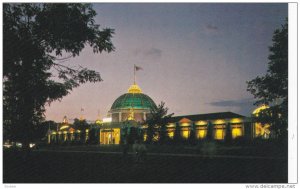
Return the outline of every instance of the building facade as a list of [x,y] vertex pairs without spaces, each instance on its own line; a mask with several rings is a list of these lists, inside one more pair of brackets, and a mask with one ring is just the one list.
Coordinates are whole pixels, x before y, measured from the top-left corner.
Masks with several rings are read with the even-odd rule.
[[[94,137],[98,140],[97,143],[102,144],[119,144],[124,140],[126,133],[128,134],[131,127],[139,129],[143,134],[144,141],[147,139],[147,126],[145,122],[149,117],[152,108],[156,108],[156,105],[152,99],[147,95],[142,93],[142,89],[135,83],[131,85],[126,93],[118,97],[113,103],[110,110],[108,112],[108,121],[97,119],[91,129],[74,129],[67,121],[66,116],[58,131],[48,131],[48,143],[75,141],[87,142],[90,137]],[[252,117],[256,116],[263,109],[268,108],[264,106],[256,109],[253,113],[251,118],[231,112],[221,112],[205,114],[187,115],[171,117],[168,121],[167,128],[167,134],[170,139],[174,138],[176,130],[179,130],[182,139],[188,139],[192,133],[197,140],[212,139],[212,140],[223,141],[228,133],[229,131],[231,139],[243,138],[249,140],[259,137],[264,138],[269,138],[270,132],[269,125],[263,125],[259,123],[254,123]],[[158,135],[155,135],[154,139],[158,140]],[[92,130],[94,134],[90,134]]]
[[235,113],[229,112],[217,112],[219,113],[202,114],[192,115],[178,116],[170,118],[169,123],[167,127],[169,137],[173,138],[175,134],[176,127],[180,128],[181,137],[184,139],[189,139],[192,130],[194,131],[193,134],[195,134],[195,138],[201,140],[208,138],[212,138],[214,140],[224,140],[227,132],[226,130],[228,126],[231,133],[232,139],[241,138],[245,138],[249,139],[253,138],[254,133],[253,126],[250,118]]

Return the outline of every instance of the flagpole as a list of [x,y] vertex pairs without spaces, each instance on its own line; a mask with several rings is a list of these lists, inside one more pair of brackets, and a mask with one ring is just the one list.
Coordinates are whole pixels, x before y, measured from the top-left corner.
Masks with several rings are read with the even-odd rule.
[[136,68],[135,67],[136,67],[134,63],[134,83],[135,85],[136,83]]

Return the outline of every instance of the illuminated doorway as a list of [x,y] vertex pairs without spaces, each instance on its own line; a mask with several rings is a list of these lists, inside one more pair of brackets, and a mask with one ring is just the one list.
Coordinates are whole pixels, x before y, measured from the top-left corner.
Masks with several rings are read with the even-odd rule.
[[100,144],[120,144],[120,129],[118,128],[114,129],[102,129],[100,132]]

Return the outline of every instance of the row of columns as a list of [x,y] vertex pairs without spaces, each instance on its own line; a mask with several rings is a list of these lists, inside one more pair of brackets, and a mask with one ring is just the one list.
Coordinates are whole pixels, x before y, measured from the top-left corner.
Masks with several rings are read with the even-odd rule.
[[[119,117],[118,121],[121,122],[125,120],[122,120],[122,113],[124,112],[118,112],[118,117]],[[143,112],[143,118],[145,121],[147,117],[146,116],[146,112]]]

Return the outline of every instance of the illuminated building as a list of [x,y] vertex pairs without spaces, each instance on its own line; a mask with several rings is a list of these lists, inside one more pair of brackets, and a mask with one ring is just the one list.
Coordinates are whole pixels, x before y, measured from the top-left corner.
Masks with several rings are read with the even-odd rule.
[[[74,129],[70,123],[68,121],[67,116],[64,116],[63,121],[63,122],[57,125],[57,129],[56,130],[48,131],[48,143],[63,143],[73,141],[80,141],[84,140],[84,142],[87,140],[88,136],[88,130],[83,131],[79,129]],[[82,119],[81,121],[83,121]]]
[[178,116],[170,118],[169,123],[167,127],[170,138],[173,138],[175,132],[176,126],[180,127],[181,135],[183,139],[187,139],[190,135],[192,127],[195,129],[195,137],[200,140],[207,138],[208,131],[208,127],[211,127],[212,131],[211,136],[214,140],[224,140],[226,133],[226,127],[230,127],[231,133],[233,139],[240,137],[244,137],[249,139],[253,136],[252,129],[252,124],[250,119],[244,116],[235,113],[229,112],[217,112],[219,113],[202,114],[192,115]]
[[[209,138],[222,142],[230,131],[232,139],[242,138],[250,140],[257,137],[265,138],[265,139],[269,138],[270,132],[270,125],[258,123],[253,123],[252,118],[230,112],[218,112],[216,113],[176,116],[172,117],[168,120],[167,130],[167,134],[171,139],[175,137],[175,129],[179,127],[181,138],[187,140],[194,129],[195,139],[202,140]],[[128,130],[125,128],[137,128],[143,131],[143,138],[146,139],[146,134],[147,126],[145,122],[150,115],[151,108],[157,107],[152,99],[147,95],[142,93],[142,89],[135,83],[131,85],[126,93],[118,97],[113,103],[110,110],[108,112],[108,117],[106,117],[101,120],[99,115],[93,127],[98,130],[92,135],[96,135],[99,144],[120,144],[124,139],[124,131]],[[58,130],[51,133],[51,142],[80,141],[86,142],[91,134],[89,129],[85,129],[77,130],[71,127],[65,115],[63,122]],[[263,106],[258,108],[253,112],[252,117],[257,116],[260,111],[269,107]],[[154,139],[158,140],[158,135],[154,135]]]

